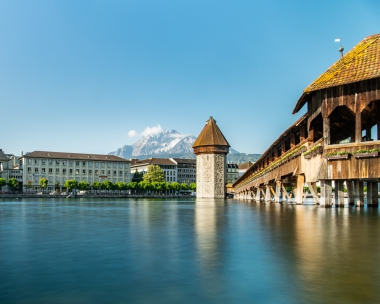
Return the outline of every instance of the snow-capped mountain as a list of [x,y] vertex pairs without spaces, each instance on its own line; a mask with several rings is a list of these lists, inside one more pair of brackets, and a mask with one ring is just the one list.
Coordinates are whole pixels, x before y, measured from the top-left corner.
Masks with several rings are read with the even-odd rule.
[[[181,157],[181,155],[186,155],[187,157],[193,153],[192,145],[196,139],[196,137],[192,135],[184,135],[174,130],[165,130],[157,134],[148,134],[132,145],[126,145],[108,154],[122,157],[127,159],[129,158],[145,156],[164,157]],[[233,149],[230,148],[230,153],[240,153]]]

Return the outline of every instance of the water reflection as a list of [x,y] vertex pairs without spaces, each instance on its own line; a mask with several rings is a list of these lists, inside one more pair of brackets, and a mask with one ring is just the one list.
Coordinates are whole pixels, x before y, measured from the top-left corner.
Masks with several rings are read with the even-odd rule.
[[161,303],[255,303],[380,303],[379,289],[380,269],[380,230],[379,209],[350,207],[326,209],[311,205],[297,205],[254,203],[247,203],[230,200],[82,200],[0,201],[0,303],[39,303],[76,302],[100,303],[104,302]]

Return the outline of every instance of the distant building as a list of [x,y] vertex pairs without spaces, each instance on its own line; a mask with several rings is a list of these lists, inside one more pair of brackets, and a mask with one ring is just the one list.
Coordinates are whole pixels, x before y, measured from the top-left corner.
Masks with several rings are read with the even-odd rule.
[[226,165],[226,177],[227,183],[234,183],[238,178],[239,177],[238,166],[237,164],[233,164],[231,163]]
[[138,173],[146,173],[150,165],[157,165],[164,171],[165,177],[166,182],[175,182],[184,183],[188,184],[196,182],[196,161],[193,159],[167,158],[151,158],[143,160],[132,159],[131,168],[131,177],[132,179],[137,169]]
[[[16,178],[16,180],[20,183],[21,187],[20,189],[22,189],[22,179],[23,173],[22,169],[19,168],[19,162],[18,157],[12,154],[5,154],[3,150],[1,148],[0,151],[0,178],[4,178],[7,182],[10,178]],[[8,186],[4,186],[1,190],[8,191]]]
[[238,165],[238,169],[239,177],[243,175],[248,169],[249,167],[253,165],[253,162],[249,161]]
[[131,165],[131,178],[133,178],[134,173],[135,175],[136,170],[140,173],[144,174],[148,171],[148,167],[151,165],[158,165],[163,171],[165,175],[165,180],[168,182],[177,182],[177,165],[172,159],[162,158],[148,158],[150,159],[141,160],[133,159]]
[[122,181],[128,183],[130,180],[130,161],[116,156],[111,155],[89,154],[61,152],[34,151],[20,157],[20,167],[24,171],[22,183],[26,185],[27,181],[32,181],[32,186],[36,191],[39,187],[39,180],[45,177],[48,181],[48,190],[54,190],[57,182],[61,189],[67,180],[85,181],[89,183],[108,180],[114,182]]
[[184,183],[188,184],[192,183],[196,183],[196,160],[194,159],[190,159],[172,158],[175,162],[177,165],[177,174],[178,182],[180,183]]

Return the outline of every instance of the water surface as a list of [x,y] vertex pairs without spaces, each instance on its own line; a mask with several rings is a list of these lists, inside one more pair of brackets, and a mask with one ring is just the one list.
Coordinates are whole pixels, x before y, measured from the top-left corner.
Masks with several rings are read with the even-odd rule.
[[310,205],[303,206],[257,203],[244,203],[234,200],[169,200],[150,199],[89,200],[40,199],[4,200],[0,201],[0,303],[250,303],[380,303],[380,216],[378,208],[362,208],[350,207],[325,209]]

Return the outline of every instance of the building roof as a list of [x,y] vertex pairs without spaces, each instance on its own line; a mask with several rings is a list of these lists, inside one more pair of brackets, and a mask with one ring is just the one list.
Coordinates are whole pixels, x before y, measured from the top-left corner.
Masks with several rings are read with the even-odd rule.
[[189,159],[175,158],[171,158],[178,164],[194,164],[196,163],[196,159]]
[[2,149],[0,149],[0,160],[9,160],[9,159],[6,155]]
[[227,164],[226,167],[229,168],[236,168],[237,170],[238,166],[237,164]]
[[238,165],[239,170],[246,170],[254,163],[250,161]]
[[293,114],[297,113],[307,101],[308,95],[312,92],[323,89],[337,86],[356,82],[380,77],[380,34],[369,36],[360,42],[344,56],[336,62],[325,72],[306,88],[297,103],[293,111]]
[[222,133],[217,125],[215,120],[211,117],[210,117],[200,134],[196,140],[193,145],[193,148],[203,146],[224,146],[229,148],[230,146],[229,144]]
[[137,166],[148,165],[170,165],[175,166],[176,164],[175,162],[170,159],[164,158],[148,158],[150,159],[140,160],[133,160],[131,164],[131,167]]
[[33,152],[25,154],[21,157],[35,158],[58,159],[70,159],[75,160],[79,159],[82,160],[105,161],[109,161],[126,162],[130,163],[130,161],[120,157],[112,155],[92,154],[77,153],[65,152],[61,152],[39,151],[33,151]]

